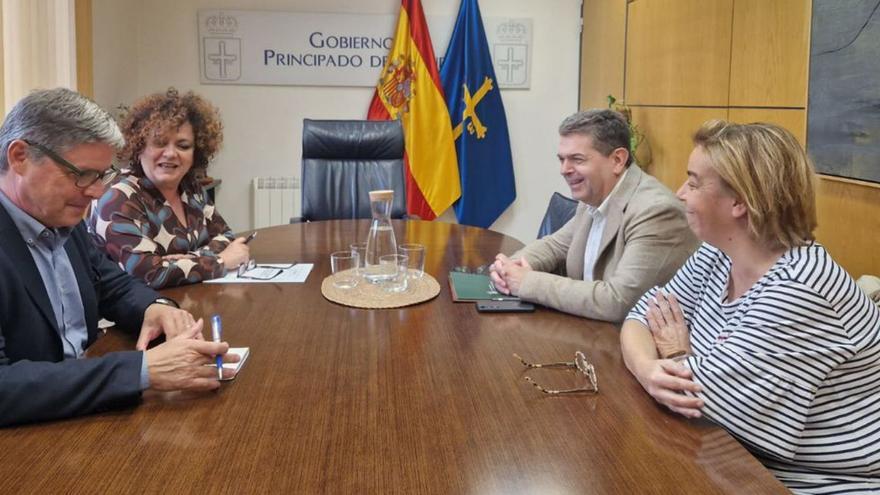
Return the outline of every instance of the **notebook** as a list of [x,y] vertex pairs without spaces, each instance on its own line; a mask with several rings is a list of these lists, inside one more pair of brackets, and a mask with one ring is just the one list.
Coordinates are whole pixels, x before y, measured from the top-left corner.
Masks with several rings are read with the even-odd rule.
[[228,353],[232,354],[236,354],[240,356],[240,360],[238,362],[230,363],[223,363],[223,369],[230,369],[235,371],[235,375],[229,378],[224,378],[223,381],[233,380],[244,365],[249,355],[249,347],[230,347]]
[[515,296],[504,295],[495,289],[488,275],[457,272],[449,272],[449,284],[452,296],[454,302],[469,302],[481,300],[520,300]]

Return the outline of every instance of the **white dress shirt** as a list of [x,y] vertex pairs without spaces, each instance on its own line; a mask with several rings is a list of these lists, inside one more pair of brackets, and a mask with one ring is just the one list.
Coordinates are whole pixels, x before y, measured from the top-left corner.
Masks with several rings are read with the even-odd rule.
[[588,204],[586,208],[592,219],[590,230],[587,240],[584,256],[584,264],[583,281],[593,281],[593,273],[606,223],[608,204],[609,200],[616,192],[629,170],[628,166],[619,178],[613,189],[603,201],[598,208],[592,206]]

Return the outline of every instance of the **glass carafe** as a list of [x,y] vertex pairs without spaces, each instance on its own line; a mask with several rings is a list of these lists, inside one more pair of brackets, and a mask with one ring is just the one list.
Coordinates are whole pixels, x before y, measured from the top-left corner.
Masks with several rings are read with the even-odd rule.
[[367,239],[366,254],[364,265],[364,278],[371,283],[379,283],[386,279],[391,277],[381,272],[379,257],[390,254],[397,254],[397,245],[394,231],[391,224],[390,216],[394,191],[390,190],[369,191],[371,205],[372,221]]

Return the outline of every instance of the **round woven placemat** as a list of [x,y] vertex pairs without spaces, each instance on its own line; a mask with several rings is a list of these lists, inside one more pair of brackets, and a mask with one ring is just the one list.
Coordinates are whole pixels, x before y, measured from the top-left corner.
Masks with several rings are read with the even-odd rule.
[[370,283],[361,278],[357,286],[350,289],[339,289],[332,284],[336,276],[350,276],[347,270],[328,277],[323,280],[321,288],[322,295],[332,302],[351,307],[370,309],[395,308],[417,304],[431,299],[437,296],[440,291],[439,282],[426,272],[421,278],[415,279],[409,278],[406,291],[395,293],[385,291],[380,285]]

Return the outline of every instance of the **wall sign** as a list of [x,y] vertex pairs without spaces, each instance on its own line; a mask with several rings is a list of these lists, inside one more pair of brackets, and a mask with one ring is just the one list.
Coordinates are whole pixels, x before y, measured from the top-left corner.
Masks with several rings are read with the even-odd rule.
[[[397,15],[326,14],[234,10],[198,10],[200,82],[204,84],[350,86],[374,87],[392,44]],[[487,18],[483,20],[500,88],[530,88],[532,19]],[[454,17],[427,17],[436,57],[443,57],[453,27]]]

